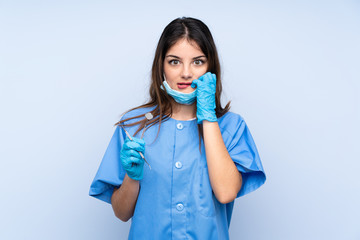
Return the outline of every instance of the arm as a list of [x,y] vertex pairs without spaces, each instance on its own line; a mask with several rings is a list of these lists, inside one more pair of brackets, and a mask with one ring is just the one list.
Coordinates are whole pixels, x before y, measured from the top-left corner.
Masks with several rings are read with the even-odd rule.
[[138,196],[139,192],[139,181],[132,179],[126,174],[123,182],[120,188],[115,188],[111,198],[112,207],[116,217],[125,222],[126,222],[133,216]]
[[111,199],[111,203],[116,217],[125,222],[129,220],[133,216],[138,196],[140,189],[139,180],[143,179],[143,170],[144,160],[139,153],[145,154],[145,144],[144,140],[134,137],[132,139],[126,138],[120,152],[120,157],[121,163],[126,172],[125,176],[120,188],[116,189],[113,193]]
[[219,202],[223,203],[223,204],[231,202],[236,198],[238,192],[240,191],[242,183],[242,177],[235,164],[230,157],[223,140],[222,137],[218,122],[211,122],[204,120],[203,124],[204,142],[206,155],[210,182],[215,195]]
[[215,95],[216,91],[216,75],[210,72],[208,72],[197,79],[193,80],[191,86],[193,88],[197,87],[197,107],[196,112],[198,124],[203,123],[203,131],[205,148],[210,182],[215,195],[219,202],[225,204],[233,201],[236,197],[241,188],[242,182],[242,177],[235,164],[232,160],[223,141],[220,129],[218,123],[215,109],[216,107]]

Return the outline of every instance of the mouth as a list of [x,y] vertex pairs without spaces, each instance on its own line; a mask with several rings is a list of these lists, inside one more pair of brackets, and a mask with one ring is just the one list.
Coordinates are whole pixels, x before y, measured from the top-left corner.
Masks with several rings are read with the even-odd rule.
[[191,86],[191,82],[180,82],[182,83],[178,83],[177,85],[179,89],[184,89],[190,86]]

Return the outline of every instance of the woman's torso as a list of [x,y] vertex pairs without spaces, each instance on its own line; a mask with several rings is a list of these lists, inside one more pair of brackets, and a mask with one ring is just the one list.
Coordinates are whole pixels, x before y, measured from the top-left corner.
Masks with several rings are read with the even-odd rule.
[[[228,227],[234,202],[225,205],[218,202],[212,191],[208,173],[204,144],[200,139],[201,153],[199,149],[199,139],[198,126],[196,120],[182,121],[170,118],[166,121],[162,122],[159,134],[157,138],[158,125],[154,125],[146,130],[144,137],[146,143],[145,152],[145,157],[151,166],[151,171],[148,165],[144,163],[144,173],[143,178],[140,182],[140,189],[128,239],[228,239]],[[135,110],[131,115],[149,112],[148,108]],[[132,135],[137,130],[137,126],[125,128]],[[140,130],[136,137],[142,134]]]

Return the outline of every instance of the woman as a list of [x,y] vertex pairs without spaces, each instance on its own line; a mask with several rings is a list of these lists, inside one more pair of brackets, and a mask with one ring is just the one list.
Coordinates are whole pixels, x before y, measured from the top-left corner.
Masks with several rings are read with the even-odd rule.
[[[242,196],[260,187],[265,181],[266,177],[253,139],[245,122],[241,116],[229,111],[229,102],[223,109],[220,102],[222,89],[219,60],[215,44],[208,27],[200,20],[184,17],[173,20],[164,30],[160,38],[153,62],[149,102],[143,105],[128,111],[116,125],[115,132],[106,151],[90,189],[90,195],[111,204],[116,216],[123,221],[133,218],[128,239],[229,239],[228,230],[235,198]],[[149,120],[144,117],[147,112],[152,113],[153,118]],[[132,136],[132,140],[127,137],[125,130]],[[141,134],[146,129],[142,139]],[[149,166],[145,164],[144,157]]]

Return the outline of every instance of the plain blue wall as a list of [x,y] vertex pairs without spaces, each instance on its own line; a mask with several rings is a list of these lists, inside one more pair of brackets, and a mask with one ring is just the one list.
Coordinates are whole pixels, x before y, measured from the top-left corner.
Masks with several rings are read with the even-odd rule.
[[255,192],[236,200],[230,229],[231,239],[264,240],[360,239],[359,217],[360,187],[359,173],[360,167],[360,75],[359,71],[360,61],[360,1],[224,1],[142,1],[7,1],[0,1],[0,103],[1,107],[0,142],[1,222],[0,239],[126,239],[131,224],[122,222],[114,216],[111,206],[88,196],[89,186],[96,172],[114,130],[113,125],[125,110],[143,103],[147,98],[150,71],[156,44],[164,27],[176,17],[191,16],[203,20],[212,31],[220,54],[224,77],[224,101],[232,99],[232,110],[245,118],[256,142],[267,176],[267,182]]

